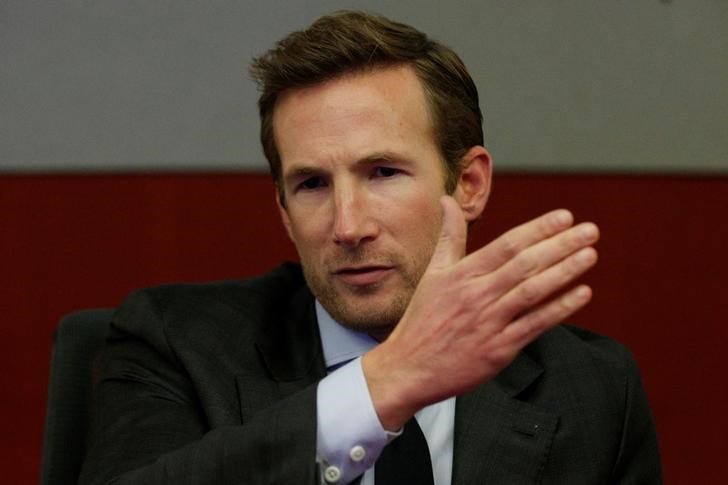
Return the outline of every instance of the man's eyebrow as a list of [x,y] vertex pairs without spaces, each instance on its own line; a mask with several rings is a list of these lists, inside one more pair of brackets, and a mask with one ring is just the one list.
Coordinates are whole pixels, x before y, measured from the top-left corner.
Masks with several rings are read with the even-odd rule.
[[398,163],[408,163],[408,158],[389,152],[378,152],[371,155],[369,155],[357,161],[357,164],[369,164],[381,162]]
[[291,180],[318,174],[321,172],[313,167],[302,165],[292,167],[284,173],[283,180]]
[[385,152],[378,152],[373,154],[372,154],[362,158],[359,161],[359,163],[368,163],[380,161],[385,160],[383,161],[388,161],[394,158],[391,153]]

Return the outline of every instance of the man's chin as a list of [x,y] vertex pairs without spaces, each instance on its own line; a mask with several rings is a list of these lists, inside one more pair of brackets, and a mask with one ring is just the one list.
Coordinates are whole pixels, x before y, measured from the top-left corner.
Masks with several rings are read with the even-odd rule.
[[304,273],[309,287],[314,295],[337,323],[352,330],[378,335],[384,333],[388,334],[398,323],[405,311],[414,290],[415,284],[408,284],[408,280],[402,281],[393,275],[371,284],[359,285],[350,285],[336,279],[325,281],[318,277],[317,273],[307,271],[304,265]]
[[318,299],[336,322],[345,327],[360,332],[379,335],[383,334],[388,335],[395,327],[403,315],[407,304],[403,305],[401,299],[390,299],[386,302],[356,301],[362,298],[341,298],[335,297],[332,302],[325,298]]

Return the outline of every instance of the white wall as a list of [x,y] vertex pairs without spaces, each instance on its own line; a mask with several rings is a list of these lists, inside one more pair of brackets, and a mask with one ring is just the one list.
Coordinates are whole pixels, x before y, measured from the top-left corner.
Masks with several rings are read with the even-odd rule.
[[58,1],[1,0],[0,5],[0,171],[208,169],[266,169],[258,143],[257,93],[247,74],[247,62],[291,30],[304,27],[322,13],[346,6],[374,10],[416,26],[460,52],[479,86],[486,119],[486,139],[500,170],[645,171],[728,173],[728,61],[728,2],[724,0],[579,0],[361,1],[357,2],[256,0],[230,1],[133,0]]

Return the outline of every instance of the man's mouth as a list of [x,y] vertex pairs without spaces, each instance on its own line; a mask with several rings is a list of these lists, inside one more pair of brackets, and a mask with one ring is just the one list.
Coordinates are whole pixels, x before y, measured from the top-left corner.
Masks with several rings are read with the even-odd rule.
[[392,266],[376,265],[358,265],[339,268],[333,272],[335,277],[344,283],[350,286],[365,286],[375,284],[380,282],[391,274],[394,270]]

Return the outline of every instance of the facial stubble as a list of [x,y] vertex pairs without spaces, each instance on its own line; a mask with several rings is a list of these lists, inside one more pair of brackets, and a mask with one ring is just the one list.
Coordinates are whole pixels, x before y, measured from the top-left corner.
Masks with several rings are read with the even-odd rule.
[[[389,276],[400,279],[389,300],[384,306],[376,309],[364,308],[365,304],[358,305],[356,300],[365,300],[369,297],[375,298],[378,292],[384,291],[379,283],[357,287],[346,287],[340,291],[331,279],[335,277],[326,271],[323,275],[313,269],[311,264],[302,260],[303,272],[308,285],[315,297],[339,324],[356,331],[368,333],[374,336],[386,336],[392,331],[404,314],[421,278],[425,271],[433,254],[435,245],[433,241],[408,260],[392,255],[386,258],[388,264],[395,268],[396,274]],[[337,264],[341,264],[342,259],[349,263],[370,261],[365,250],[355,249],[338,259]]]

